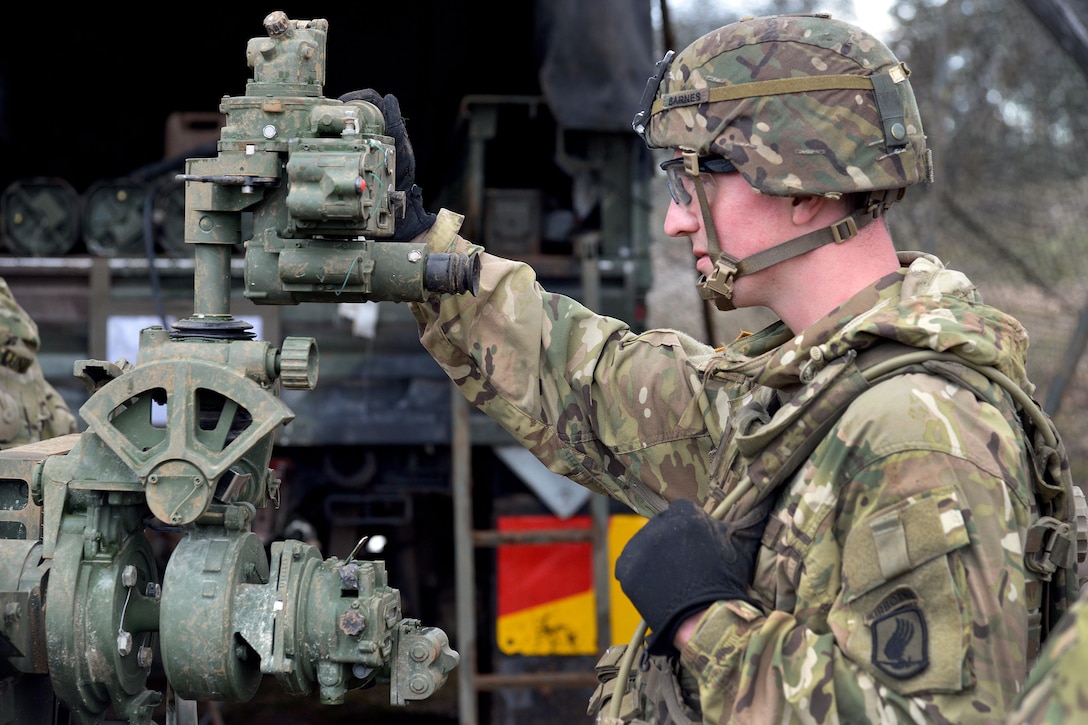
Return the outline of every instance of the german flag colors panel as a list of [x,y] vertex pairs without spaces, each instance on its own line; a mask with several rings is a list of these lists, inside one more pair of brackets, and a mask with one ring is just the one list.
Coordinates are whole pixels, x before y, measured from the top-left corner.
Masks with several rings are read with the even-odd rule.
[[[596,654],[599,650],[597,642],[596,599],[593,589],[592,545],[588,542],[536,544],[508,544],[497,547],[498,611],[496,634],[499,649],[502,653],[535,656]],[[611,610],[610,614],[612,644],[628,641],[641,619],[612,576],[615,560],[625,543],[646,520],[637,515],[615,515],[610,517],[608,537]],[[500,517],[496,525],[499,531],[551,530],[560,529],[590,529],[592,522],[589,516],[578,516],[564,520],[548,515]]]

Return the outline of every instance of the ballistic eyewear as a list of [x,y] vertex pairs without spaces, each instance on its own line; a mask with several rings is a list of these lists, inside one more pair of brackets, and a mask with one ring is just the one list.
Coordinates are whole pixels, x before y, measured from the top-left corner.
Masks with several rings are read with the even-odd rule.
[[[680,157],[661,162],[660,167],[666,174],[668,190],[674,202],[681,206],[687,206],[692,200],[690,185],[692,176],[685,167],[685,157]],[[736,168],[732,162],[722,157],[711,156],[707,157],[699,157],[697,161],[697,168],[700,173],[727,173],[736,171]]]

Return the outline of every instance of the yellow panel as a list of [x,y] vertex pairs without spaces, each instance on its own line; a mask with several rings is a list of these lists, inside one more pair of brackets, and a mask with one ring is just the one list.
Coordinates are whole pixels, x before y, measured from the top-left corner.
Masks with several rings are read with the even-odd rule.
[[536,655],[584,655],[597,653],[597,630],[595,618],[595,597],[592,590],[578,595],[556,600],[547,604],[500,617],[496,629],[498,649],[505,654]]
[[628,643],[642,619],[640,615],[623,592],[614,574],[616,560],[623,548],[633,535],[646,523],[647,519],[637,514],[618,514],[611,516],[608,535],[611,617],[611,636],[610,641],[611,645]]

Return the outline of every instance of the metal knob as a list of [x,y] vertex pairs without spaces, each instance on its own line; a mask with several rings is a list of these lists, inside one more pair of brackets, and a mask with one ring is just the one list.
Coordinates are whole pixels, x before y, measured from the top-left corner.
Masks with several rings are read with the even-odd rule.
[[286,337],[282,345],[279,364],[281,381],[284,388],[296,390],[314,390],[317,384],[318,372],[318,356],[316,342],[313,338],[295,337]]

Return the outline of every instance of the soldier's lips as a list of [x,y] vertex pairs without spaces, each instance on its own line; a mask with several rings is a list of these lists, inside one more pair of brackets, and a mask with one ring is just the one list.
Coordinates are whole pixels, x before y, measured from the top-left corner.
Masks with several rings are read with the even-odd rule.
[[697,258],[695,266],[697,271],[704,276],[709,276],[713,271],[713,263],[708,256],[702,255]]

